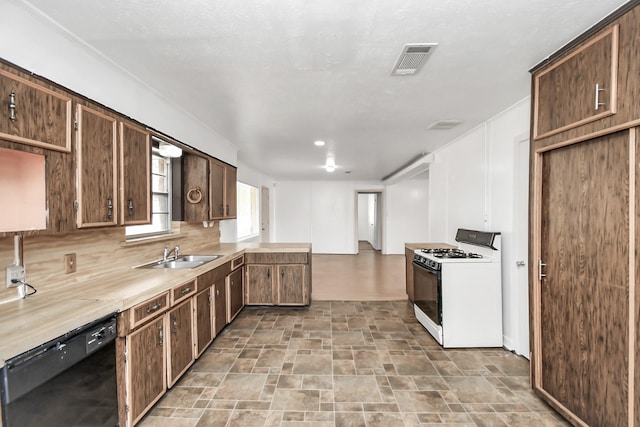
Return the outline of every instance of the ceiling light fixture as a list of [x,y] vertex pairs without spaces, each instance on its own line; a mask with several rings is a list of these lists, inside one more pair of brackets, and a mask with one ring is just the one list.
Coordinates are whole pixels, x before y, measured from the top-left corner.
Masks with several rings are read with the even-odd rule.
[[159,152],[161,156],[166,157],[173,158],[177,158],[181,157],[182,153],[182,149],[178,147],[168,143],[161,141],[159,144]]
[[315,146],[319,146],[320,147],[325,145],[325,141],[320,140],[316,140],[314,143]]

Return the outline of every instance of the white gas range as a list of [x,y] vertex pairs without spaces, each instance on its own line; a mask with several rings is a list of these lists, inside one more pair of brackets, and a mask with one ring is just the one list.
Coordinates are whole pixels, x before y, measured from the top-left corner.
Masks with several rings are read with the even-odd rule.
[[503,347],[502,322],[501,244],[500,233],[458,229],[455,237],[459,247],[455,249],[419,249],[415,251],[413,263],[414,275],[414,307],[416,318],[443,347]]

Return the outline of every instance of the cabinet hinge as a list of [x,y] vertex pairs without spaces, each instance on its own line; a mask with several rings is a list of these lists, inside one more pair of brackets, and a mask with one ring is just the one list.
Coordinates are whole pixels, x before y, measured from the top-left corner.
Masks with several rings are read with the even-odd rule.
[[77,200],[75,200],[74,203],[74,210],[77,211],[78,211],[79,207],[79,204]]
[[76,121],[74,121],[74,130],[78,131],[76,130],[78,130],[78,122]]
[[128,413],[129,411],[129,405],[125,405],[125,412]]

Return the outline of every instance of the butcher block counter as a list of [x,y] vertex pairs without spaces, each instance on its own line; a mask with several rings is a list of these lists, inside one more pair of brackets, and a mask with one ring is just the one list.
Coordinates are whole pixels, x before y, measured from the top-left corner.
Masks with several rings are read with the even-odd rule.
[[414,299],[414,280],[412,263],[413,259],[414,251],[418,249],[426,249],[449,248],[454,248],[457,246],[445,243],[405,243],[405,262],[406,284],[406,292],[409,301],[413,303]]
[[239,243],[235,244],[217,244],[207,248],[206,254],[223,255],[219,258],[192,269],[136,269],[125,259],[113,258],[113,265],[109,265],[106,272],[91,279],[58,287],[50,287],[24,299],[0,305],[0,367],[4,366],[5,361],[13,357],[85,324],[115,312],[120,312],[181,284],[193,280],[202,274],[224,264],[245,253],[294,252],[311,252],[311,244],[262,243]]

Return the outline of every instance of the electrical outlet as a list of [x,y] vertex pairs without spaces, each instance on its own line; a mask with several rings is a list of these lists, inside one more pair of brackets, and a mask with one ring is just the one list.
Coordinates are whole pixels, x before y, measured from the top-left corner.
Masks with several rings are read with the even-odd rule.
[[76,260],[76,253],[72,253],[70,254],[65,254],[64,257],[64,270],[65,274],[76,272],[77,267]]
[[[26,279],[25,266],[19,266],[13,265],[7,267],[6,274],[7,279],[6,284],[7,282],[7,288],[17,287],[21,285],[20,281],[25,283]],[[17,281],[19,282],[14,282],[14,280]]]

